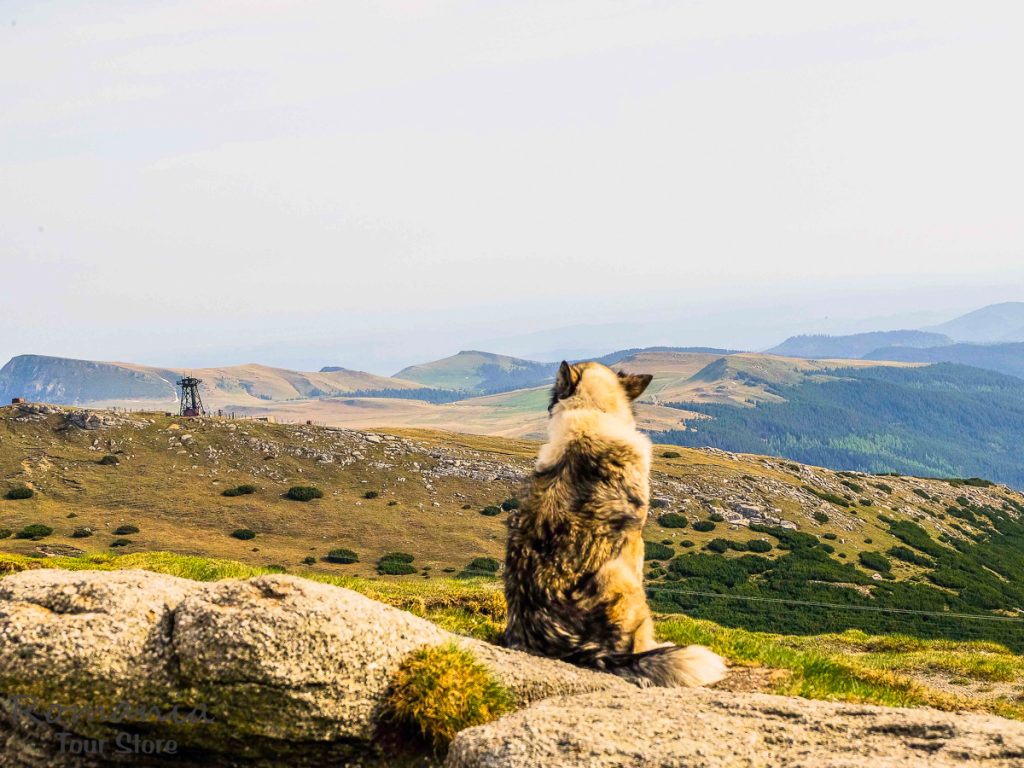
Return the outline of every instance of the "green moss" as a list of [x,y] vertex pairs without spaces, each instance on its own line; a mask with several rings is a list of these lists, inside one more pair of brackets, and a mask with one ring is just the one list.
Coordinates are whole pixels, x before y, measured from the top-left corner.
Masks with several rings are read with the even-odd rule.
[[418,650],[405,659],[396,674],[383,709],[385,720],[410,728],[438,751],[444,750],[459,731],[494,720],[512,709],[513,701],[507,690],[493,679],[488,669],[475,659],[471,653],[452,644]]

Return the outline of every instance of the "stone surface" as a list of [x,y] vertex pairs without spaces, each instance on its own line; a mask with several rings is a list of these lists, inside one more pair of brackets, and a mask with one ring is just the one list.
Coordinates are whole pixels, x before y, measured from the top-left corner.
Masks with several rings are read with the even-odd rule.
[[[348,762],[369,750],[377,731],[381,704],[400,662],[415,649],[454,641],[472,650],[510,690],[521,706],[549,695],[630,687],[618,678],[460,638],[423,619],[344,589],[282,574],[205,584],[141,571],[98,572],[37,569],[14,574],[0,581],[0,692],[8,701],[3,732],[8,744],[0,765],[43,765],[49,762],[12,762],[11,754],[29,755],[52,746],[54,733],[26,720],[25,714],[63,706],[62,718],[69,731],[87,738],[110,739],[125,731],[175,739],[182,747],[252,760],[271,758],[277,764],[321,764],[329,756],[345,755]],[[199,723],[154,722],[153,712],[203,713]],[[115,719],[94,714],[127,705],[131,711]]]
[[843,704],[761,694],[743,694],[712,690],[633,689],[548,699],[495,722],[461,732],[452,744],[445,768],[578,768],[676,766],[708,768],[766,768],[785,765],[794,768],[889,768],[975,766],[990,768],[1020,768],[1024,763],[1024,723],[984,715]]

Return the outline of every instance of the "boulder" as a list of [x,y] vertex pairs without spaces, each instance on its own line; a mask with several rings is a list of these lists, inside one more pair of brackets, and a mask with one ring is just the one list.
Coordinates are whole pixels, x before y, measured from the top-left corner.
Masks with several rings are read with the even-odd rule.
[[[403,659],[417,648],[454,642],[470,649],[505,684],[521,707],[549,695],[630,688],[617,678],[458,637],[423,619],[345,589],[286,575],[271,575],[205,584],[141,571],[67,571],[36,568],[0,580],[0,693],[6,700],[0,738],[7,743],[0,765],[105,765],[104,761],[75,763],[61,753],[60,732],[113,746],[124,735],[174,741],[178,752],[187,751],[201,764],[239,765],[268,760],[280,765],[322,765],[327,760],[373,758],[380,711],[391,681]],[[124,760],[141,765],[137,751]]]
[[976,766],[984,768],[1020,768],[1024,763],[1024,723],[987,715],[837,703],[752,693],[741,694],[709,689],[633,689],[548,699],[489,724],[461,731],[452,744],[444,768],[593,768],[631,766],[678,766],[766,768],[777,766],[797,768],[859,768],[873,764],[890,768]]

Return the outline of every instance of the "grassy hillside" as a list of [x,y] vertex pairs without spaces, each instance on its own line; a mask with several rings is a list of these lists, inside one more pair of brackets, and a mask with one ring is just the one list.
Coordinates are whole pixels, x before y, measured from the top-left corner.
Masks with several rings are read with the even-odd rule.
[[[803,335],[790,337],[777,346],[767,351],[768,354],[808,358],[860,358],[875,350],[885,347],[893,347],[924,348],[949,344],[953,340],[944,334],[913,330],[895,330],[897,331],[873,332],[839,336],[819,335]],[[879,356],[877,359],[890,359]]]
[[[743,409],[685,402],[679,405],[710,418],[691,422],[687,429],[659,434],[659,440],[682,445],[708,445],[729,450],[768,453],[842,469],[941,476],[983,475],[1024,488],[1024,471],[1019,450],[1024,429],[1024,383],[1019,379],[963,366],[943,364],[920,368],[841,368],[823,376],[793,384],[762,384],[778,400]],[[745,380],[749,385],[758,385],[758,380]]]
[[[448,574],[493,575],[491,560],[502,558],[505,532],[502,502],[520,495],[538,445],[509,439],[406,430],[376,433],[215,419],[178,422],[159,414],[107,415],[107,429],[83,430],[58,409],[0,408],[0,491],[26,486],[35,492],[30,499],[0,499],[1,551],[34,557],[170,551],[184,555],[225,558],[253,566],[380,578],[378,562],[388,553],[403,552],[414,558],[400,580],[428,581]],[[791,633],[808,634],[855,629],[936,637],[996,640],[1017,649],[1024,646],[1019,617],[1024,601],[1024,538],[1020,523],[1024,496],[986,483],[842,474],[772,458],[661,446],[656,449],[652,481],[652,519],[646,530],[651,596],[661,610],[682,610],[735,627],[767,629],[781,621]],[[287,489],[301,485],[319,488],[323,496],[304,503],[286,498]],[[357,562],[335,562],[330,552],[351,549]],[[225,496],[223,491],[253,485],[253,493]],[[963,613],[984,618],[942,619]]]
[[464,351],[444,359],[407,367],[395,374],[396,378],[412,381],[431,388],[455,390],[472,394],[488,394],[535,386],[552,382],[558,363],[544,363],[479,351]]

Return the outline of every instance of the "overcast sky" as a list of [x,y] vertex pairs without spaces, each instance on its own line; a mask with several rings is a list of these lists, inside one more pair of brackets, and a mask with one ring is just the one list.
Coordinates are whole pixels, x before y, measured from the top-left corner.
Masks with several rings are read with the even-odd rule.
[[479,346],[523,355],[665,343],[764,348],[795,331],[845,331],[927,324],[994,301],[1024,299],[1024,44],[1024,11],[1017,2],[661,2],[588,0],[528,2],[275,1],[5,2],[0,2],[0,358],[28,352],[173,365],[256,362],[307,368],[336,364],[390,373],[405,364]]

